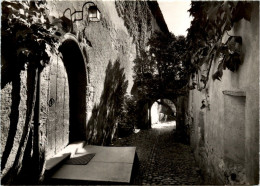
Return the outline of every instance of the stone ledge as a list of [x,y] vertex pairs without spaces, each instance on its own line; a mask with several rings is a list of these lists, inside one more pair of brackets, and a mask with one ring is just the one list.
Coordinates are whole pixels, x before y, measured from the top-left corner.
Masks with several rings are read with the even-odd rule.
[[232,96],[245,97],[246,96],[246,92],[245,91],[237,90],[225,90],[221,92],[223,93],[223,94]]
[[87,145],[83,148],[78,150],[74,157],[79,157],[88,154],[95,153],[96,155],[92,158],[90,162],[85,165],[75,165],[63,164],[60,168],[56,170],[50,178],[50,182],[60,180],[64,180],[66,183],[68,180],[72,181],[86,182],[93,182],[95,185],[100,182],[104,184],[105,183],[117,183],[117,184],[121,183],[128,184],[131,182],[131,178],[135,161],[137,161],[136,147],[117,147],[105,146]]

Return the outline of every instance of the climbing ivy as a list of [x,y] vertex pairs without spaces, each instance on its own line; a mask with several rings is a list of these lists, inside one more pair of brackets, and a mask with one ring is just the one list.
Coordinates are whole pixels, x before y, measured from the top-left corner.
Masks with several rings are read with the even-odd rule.
[[[240,51],[237,51],[237,48],[241,47],[242,43],[242,38],[237,36],[230,36],[226,43],[222,43],[223,36],[231,30],[234,24],[242,19],[249,21],[251,20],[251,13],[252,7],[251,3],[244,1],[218,1],[214,2],[192,2],[191,7],[189,11],[191,16],[195,17],[194,18],[191,23],[191,26],[188,30],[187,40],[189,41],[188,47],[189,49],[188,55],[190,56],[192,65],[191,72],[195,72],[199,69],[201,65],[205,63],[209,63],[209,71],[213,60],[214,61],[217,57],[222,59],[219,63],[218,69],[212,77],[214,81],[216,79],[220,80],[223,74],[223,70],[227,68],[232,71],[236,71],[241,63]],[[207,73],[207,76],[202,76],[201,80],[205,85],[209,78],[209,73]]]
[[148,2],[144,1],[115,1],[116,10],[117,10],[119,17],[123,17],[124,23],[129,33],[133,38],[133,42],[137,44],[137,48],[139,49],[143,49],[144,48],[150,33],[152,29],[152,22],[151,17],[152,19],[152,14],[149,8],[148,7]]
[[129,95],[125,95],[123,99],[122,98],[121,107],[119,112],[118,125],[118,135],[119,137],[123,137],[125,135],[129,134],[133,132],[134,127],[138,125],[137,118],[137,101],[133,96]]

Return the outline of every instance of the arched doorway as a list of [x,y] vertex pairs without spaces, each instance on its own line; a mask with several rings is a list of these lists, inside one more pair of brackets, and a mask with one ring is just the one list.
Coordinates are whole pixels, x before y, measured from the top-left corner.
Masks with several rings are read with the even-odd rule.
[[86,69],[84,59],[80,48],[76,38],[72,35],[66,36],[59,49],[62,55],[62,59],[58,57],[52,61],[50,69],[50,79],[48,104],[49,106],[49,114],[48,118],[47,135],[48,140],[47,155],[51,156],[57,153],[69,144],[76,141],[85,140],[86,132],[86,94],[87,80]]
[[176,108],[175,104],[171,101],[167,99],[158,99],[152,104],[151,109],[151,126],[152,128],[159,124],[166,123],[172,124],[176,124]]
[[63,56],[63,62],[68,76],[69,92],[69,111],[70,109],[69,116],[70,116],[69,123],[69,141],[72,142],[82,140],[84,140],[86,136],[86,94],[87,80],[86,69],[84,59],[81,51],[77,42],[73,39],[69,39],[65,40],[61,46],[60,51]]

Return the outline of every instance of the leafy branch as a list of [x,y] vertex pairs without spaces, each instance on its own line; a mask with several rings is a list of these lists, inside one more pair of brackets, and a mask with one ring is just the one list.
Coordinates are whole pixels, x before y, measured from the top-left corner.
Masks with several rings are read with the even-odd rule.
[[[189,54],[192,60],[191,59],[192,66],[191,71],[194,72],[198,70],[202,64],[209,63],[210,68],[212,62],[219,57],[222,57],[223,59],[219,64],[217,72],[211,78],[220,80],[222,76],[224,70],[227,68],[232,71],[236,71],[241,63],[240,52],[236,50],[242,45],[242,38],[235,36],[230,36],[228,40],[225,44],[222,43],[222,39],[225,33],[233,27],[234,23],[239,21],[243,19],[250,21],[251,17],[251,13],[252,7],[251,3],[243,1],[237,1],[239,2],[231,1],[219,1],[217,2],[192,2],[191,7],[189,11],[194,18],[191,23],[191,26],[188,30],[188,34],[187,38],[189,42]],[[202,80],[205,85],[209,78],[207,77],[203,77]]]
[[136,94],[141,99],[151,99],[159,95],[164,95],[165,93],[173,90],[176,91],[180,89],[186,85],[188,81],[187,78],[187,62],[185,56],[186,50],[186,38],[182,36],[177,37],[170,33],[168,34],[160,33],[158,32],[153,35],[147,43],[148,47],[147,51],[141,51],[139,56],[134,60],[134,87]]
[[18,59],[24,63],[29,62],[35,62],[40,61],[43,66],[49,62],[50,55],[47,51],[47,49],[53,53],[58,53],[57,49],[59,44],[58,40],[61,35],[60,30],[54,23],[54,19],[50,19],[46,12],[46,1],[13,1],[9,2],[5,1],[2,4],[2,41],[5,48],[3,51],[3,55],[8,56],[10,52],[14,55],[18,57]]

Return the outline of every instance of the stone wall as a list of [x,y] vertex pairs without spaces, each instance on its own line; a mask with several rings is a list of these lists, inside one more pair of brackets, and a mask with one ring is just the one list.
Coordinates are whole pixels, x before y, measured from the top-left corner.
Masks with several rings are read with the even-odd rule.
[[[206,173],[209,183],[226,184],[259,184],[259,147],[259,54],[259,3],[254,1],[251,21],[242,20],[235,24],[229,35],[236,36],[241,36],[243,41],[242,48],[243,63],[235,73],[228,70],[223,70],[223,76],[221,81],[215,80],[214,82],[211,77],[217,69],[218,65],[218,59],[214,62],[209,75],[210,78],[205,89],[201,91],[195,90],[190,91],[189,95],[188,112],[186,112],[186,124],[189,124],[191,135],[191,144],[194,149],[196,159],[204,173]],[[225,35],[223,42],[227,41],[228,35]],[[196,77],[200,77],[200,71]]]
[[[44,172],[43,166],[45,160],[63,148],[70,142],[76,141],[69,136],[72,130],[80,130],[78,140],[86,140],[91,144],[105,145],[111,141],[116,130],[118,111],[124,95],[130,93],[133,84],[132,73],[133,61],[140,49],[144,47],[152,32],[159,29],[165,30],[165,24],[162,16],[156,17],[155,10],[160,12],[157,2],[152,5],[147,2],[101,1],[95,1],[101,13],[101,21],[88,23],[85,19],[73,23],[73,29],[70,34],[60,35],[61,49],[59,54],[51,54],[50,64],[43,68],[40,74],[40,94],[38,94],[36,86],[37,78],[37,69],[32,66],[18,67],[14,66],[19,59],[15,58],[16,51],[2,50],[2,76],[1,99],[1,149],[2,183],[26,183],[35,184],[39,176],[37,172]],[[78,1],[48,1],[48,16],[58,19],[64,15],[69,18],[68,12],[63,12],[69,7],[72,11],[81,10],[84,2]],[[34,117],[35,113],[36,95],[40,95],[39,124],[39,132],[34,128],[35,124]],[[67,109],[82,108],[79,115],[72,121],[73,116]],[[75,120],[79,125],[70,127]],[[55,75],[53,69],[58,68]],[[75,95],[71,87],[75,87]]]

